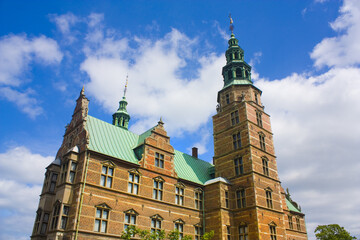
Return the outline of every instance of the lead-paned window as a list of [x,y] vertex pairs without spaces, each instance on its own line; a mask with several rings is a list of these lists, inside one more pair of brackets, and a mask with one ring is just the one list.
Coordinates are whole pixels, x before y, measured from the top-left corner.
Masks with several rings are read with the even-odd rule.
[[297,216],[296,218],[297,230],[301,231],[299,230],[301,230],[300,220]]
[[226,236],[227,240],[230,240],[231,238],[231,230],[230,226],[225,227],[227,228],[227,230],[226,234],[227,232]]
[[184,205],[184,188],[177,186],[176,185],[175,192],[176,194],[175,199],[175,203],[179,205]]
[[269,175],[268,160],[266,158],[262,158],[263,172],[264,175],[269,176]]
[[140,177],[139,174],[133,172],[129,172],[128,190],[128,192],[134,194],[138,194],[139,185],[139,181]]
[[258,112],[257,110],[256,114],[257,120],[257,124],[258,126],[263,127],[262,120],[262,116],[261,112]]
[[49,213],[44,213],[43,219],[42,222],[41,229],[40,233],[43,234],[45,234],[46,233],[49,219]]
[[50,185],[49,191],[52,192],[56,191],[55,190],[57,180],[58,174],[56,173],[52,173]]
[[266,197],[267,207],[269,208],[273,208],[272,197],[272,192],[270,190],[266,190]]
[[51,225],[51,229],[55,229],[57,228],[60,211],[61,205],[62,204],[58,203],[54,206],[53,212]]
[[248,226],[244,225],[240,226],[239,227],[238,229],[239,233],[239,240],[248,240]]
[[277,239],[276,234],[276,227],[274,226],[269,226],[270,230],[270,234],[271,240],[276,240]]
[[225,191],[225,207],[228,208],[229,208],[229,195],[228,191]]
[[237,190],[236,192],[237,204],[237,208],[242,208],[246,207],[246,200],[245,189],[240,189],[242,190]]
[[137,216],[136,212],[132,210],[129,210],[125,212],[125,218],[124,225],[124,229],[126,229],[130,226],[135,226],[136,224]]
[[234,125],[239,123],[239,113],[237,109],[236,111],[232,112],[231,115],[231,124]]
[[63,210],[62,215],[60,227],[62,229],[66,229],[67,224],[68,220],[69,212],[69,206],[63,206]]
[[162,179],[156,178],[153,181],[154,186],[153,191],[153,198],[158,200],[162,200],[163,196],[163,189],[164,181]]
[[241,139],[240,132],[237,133],[232,135],[233,139],[233,145],[234,149],[240,149],[241,147]]
[[200,226],[196,226],[194,227],[195,231],[195,240],[201,240],[202,232],[202,227]]
[[179,234],[179,239],[182,239],[183,237],[183,223],[179,222],[176,222],[175,225],[175,230],[178,230]]
[[155,217],[151,219],[151,231],[152,233],[155,232],[159,233],[161,231],[162,225],[162,220],[159,218],[155,218]]
[[156,152],[155,155],[155,166],[157,167],[164,168],[164,155]]
[[293,225],[292,216],[290,215],[288,215],[289,228],[292,229],[293,229]]
[[96,208],[96,214],[95,218],[94,231],[99,232],[105,233],[107,232],[108,222],[109,214],[109,210],[107,209],[100,208]]
[[260,148],[265,151],[266,150],[265,139],[265,135],[263,133],[259,133],[259,136]]
[[113,176],[114,172],[114,168],[112,167],[103,165],[102,168],[101,178],[100,185],[106,187],[111,188],[112,186]]
[[243,174],[244,173],[243,166],[243,161],[242,157],[238,157],[234,159],[235,175],[238,176]]
[[69,181],[72,183],[74,183],[76,171],[77,163],[75,162],[71,162],[70,169],[69,177]]
[[195,190],[195,208],[201,210],[202,210],[202,208],[203,200],[202,202],[203,196],[203,192],[201,190],[197,190],[196,192]]

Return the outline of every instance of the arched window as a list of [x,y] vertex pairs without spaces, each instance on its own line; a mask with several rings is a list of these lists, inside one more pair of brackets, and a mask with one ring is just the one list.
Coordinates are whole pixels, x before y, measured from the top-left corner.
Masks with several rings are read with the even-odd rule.
[[265,138],[265,134],[261,132],[259,132],[259,140],[260,148],[265,151],[266,151]]
[[232,69],[228,70],[228,80],[231,80],[233,77]]
[[269,176],[268,160],[266,157],[265,157],[262,158],[263,173],[264,175]]
[[241,78],[242,76],[242,69],[240,68],[236,68],[236,76],[237,78]]

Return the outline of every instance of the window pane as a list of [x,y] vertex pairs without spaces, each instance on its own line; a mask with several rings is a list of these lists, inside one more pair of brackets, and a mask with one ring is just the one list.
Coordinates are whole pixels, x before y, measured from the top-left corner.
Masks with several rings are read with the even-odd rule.
[[72,162],[71,166],[71,170],[73,171],[77,170],[76,169],[77,164],[73,162]]
[[105,166],[102,167],[102,172],[103,174],[107,174],[107,167]]
[[127,213],[125,216],[125,223],[130,223],[129,215]]
[[63,209],[63,213],[64,215],[68,215],[69,211],[69,206],[64,206]]
[[62,217],[61,222],[61,229],[65,229],[66,227],[67,221],[67,217]]
[[102,221],[101,224],[101,232],[106,232],[107,224],[107,222],[106,221]]
[[110,177],[108,177],[106,185],[107,187],[111,188],[112,184],[112,178]]
[[101,211],[102,210],[98,209],[96,211],[96,218],[101,218]]
[[157,190],[154,189],[153,192],[153,198],[156,199],[157,199]]
[[134,194],[138,194],[138,185],[136,184],[134,184]]
[[108,168],[108,175],[113,176],[113,168]]
[[156,227],[159,229],[161,228],[161,221],[159,220],[158,219]]
[[135,183],[139,183],[139,176],[137,175],[135,175]]
[[159,196],[158,199],[161,200],[162,200],[162,191],[160,191],[158,192]]
[[132,183],[128,183],[128,192],[131,193],[132,193]]
[[155,219],[152,219],[151,222],[151,227],[154,228],[156,227]]
[[101,174],[101,179],[100,184],[101,186],[105,186],[105,181],[106,177],[102,175]]
[[159,189],[163,189],[163,182],[159,182]]
[[131,224],[135,224],[136,222],[136,216],[135,215],[131,215]]
[[133,178],[134,176],[131,172],[129,175],[129,181],[133,182],[134,179]]
[[99,232],[100,228],[99,230],[100,226],[100,220],[95,220],[94,231],[98,231]]
[[70,172],[69,179],[69,180],[72,184],[74,182],[75,172]]
[[108,210],[103,210],[102,220],[103,219],[108,219],[108,212],[109,214]]

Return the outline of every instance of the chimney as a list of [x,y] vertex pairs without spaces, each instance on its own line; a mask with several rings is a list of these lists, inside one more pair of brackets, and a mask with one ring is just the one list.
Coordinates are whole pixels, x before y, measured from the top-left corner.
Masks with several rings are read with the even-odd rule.
[[198,148],[197,147],[193,147],[192,150],[192,156],[196,158],[198,158]]

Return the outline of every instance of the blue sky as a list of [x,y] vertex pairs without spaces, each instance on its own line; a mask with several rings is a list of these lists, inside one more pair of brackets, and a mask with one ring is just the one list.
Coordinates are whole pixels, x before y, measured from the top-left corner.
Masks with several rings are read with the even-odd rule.
[[127,73],[129,77],[127,97],[129,103],[128,110],[131,116],[130,130],[140,133],[153,126],[162,116],[173,146],[177,149],[188,153],[193,146],[199,147],[201,159],[212,161],[213,149],[211,116],[215,114],[217,92],[222,86],[221,68],[225,63],[224,53],[227,45],[230,11],[234,20],[235,34],[245,52],[245,60],[253,66],[252,76],[256,86],[263,90],[262,101],[271,117],[280,179],[283,186],[289,188],[293,198],[298,201],[306,215],[309,238],[314,239],[313,229],[320,224],[338,223],[355,235],[360,236],[360,216],[353,214],[360,211],[353,199],[360,199],[359,180],[360,128],[355,125],[360,117],[360,5],[358,1],[328,1],[324,0],[300,1],[54,1],[12,1],[0,0],[0,7],[0,162],[0,239],[27,239],[31,233],[45,168],[53,159],[61,143],[66,124],[70,121],[77,97],[83,85],[90,102],[89,114],[109,123],[122,95]]

